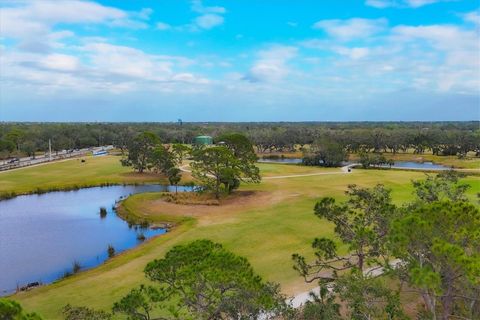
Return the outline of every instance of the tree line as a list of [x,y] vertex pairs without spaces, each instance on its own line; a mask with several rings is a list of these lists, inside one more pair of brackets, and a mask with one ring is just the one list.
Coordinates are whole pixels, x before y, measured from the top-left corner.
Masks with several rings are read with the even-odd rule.
[[374,122],[325,123],[319,122],[291,123],[121,123],[0,123],[0,156],[4,158],[16,154],[34,155],[35,152],[48,150],[48,141],[51,140],[53,150],[76,149],[105,145],[113,145],[121,149],[125,149],[129,142],[139,134],[146,131],[154,133],[165,143],[190,144],[195,136],[205,134],[210,135],[216,139],[223,134],[230,132],[242,133],[250,139],[258,152],[282,152],[295,151],[320,139],[325,139],[340,144],[347,153],[370,152],[390,152],[394,153],[412,150],[416,153],[421,154],[427,151],[437,155],[453,155],[464,156],[470,151],[480,155],[480,124],[477,120],[469,122]]

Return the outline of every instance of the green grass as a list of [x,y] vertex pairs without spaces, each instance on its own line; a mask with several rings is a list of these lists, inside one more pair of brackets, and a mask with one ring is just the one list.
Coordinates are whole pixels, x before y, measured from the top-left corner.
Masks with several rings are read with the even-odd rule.
[[281,175],[290,175],[305,174],[309,174],[323,172],[334,172],[341,170],[338,168],[322,168],[292,164],[287,164],[265,163],[257,163],[257,165],[260,169],[262,177],[276,176]]
[[12,171],[0,172],[0,194],[13,192],[18,194],[34,192],[39,188],[43,190],[60,189],[67,189],[77,187],[98,185],[110,183],[129,183],[160,182],[160,176],[149,174],[133,174],[131,168],[121,166],[120,161],[120,157],[114,156],[105,156],[103,157],[84,157],[85,162],[81,162],[80,158],[73,159],[61,162],[56,162],[32,167],[28,167]]
[[[424,174],[419,172],[384,170],[355,170],[349,175],[323,175],[282,179],[264,180],[260,185],[244,185],[241,189],[271,192],[276,200],[269,203],[260,202],[256,205],[240,211],[223,212],[208,220],[208,216],[184,219],[164,213],[147,216],[152,220],[160,222],[167,220],[181,223],[166,235],[149,240],[135,249],[125,252],[94,269],[83,272],[48,286],[15,295],[14,298],[19,301],[29,310],[35,310],[48,319],[61,319],[59,311],[65,304],[82,305],[108,310],[114,302],[124,295],[134,286],[146,282],[142,271],[147,262],[163,256],[172,246],[196,239],[206,238],[222,243],[228,249],[249,259],[256,271],[266,279],[279,282],[286,293],[291,294],[306,290],[308,287],[292,268],[291,253],[298,253],[311,256],[310,242],[317,236],[333,236],[332,226],[327,222],[314,216],[313,207],[318,198],[324,196],[333,196],[339,199],[344,199],[344,192],[349,184],[356,184],[362,186],[371,186],[381,183],[391,188],[394,201],[399,204],[410,199],[412,193],[411,180],[424,178]],[[61,163],[55,164],[40,176],[48,181],[48,176],[54,174],[56,183],[63,185],[73,178],[84,182],[125,179],[129,176],[125,168],[120,167],[115,158],[103,158],[104,160],[87,161],[91,166],[79,173],[68,173],[79,165],[74,163]],[[277,164],[260,164],[264,175],[286,175],[325,172],[339,169],[324,169]],[[154,193],[134,195],[125,201],[125,208],[131,214],[143,217],[149,214],[149,206],[161,195]],[[468,195],[474,200],[476,192],[480,192],[480,178],[471,176],[464,180],[472,186]],[[27,179],[22,183],[16,181],[16,176],[23,175],[20,171],[10,173],[16,189],[26,184],[32,188],[36,185]],[[33,174],[37,170],[44,171],[42,167],[28,169]]]

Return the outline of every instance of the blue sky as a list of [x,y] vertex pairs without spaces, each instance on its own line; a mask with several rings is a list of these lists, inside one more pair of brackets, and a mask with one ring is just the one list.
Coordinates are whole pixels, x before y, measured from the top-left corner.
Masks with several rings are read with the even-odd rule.
[[15,1],[3,0],[0,5],[0,121],[174,121],[178,118],[188,121],[346,121],[369,120],[480,120],[480,42],[480,2],[470,0],[313,0],[309,1],[277,0],[243,0],[219,1],[207,0],[65,1],[59,0]]

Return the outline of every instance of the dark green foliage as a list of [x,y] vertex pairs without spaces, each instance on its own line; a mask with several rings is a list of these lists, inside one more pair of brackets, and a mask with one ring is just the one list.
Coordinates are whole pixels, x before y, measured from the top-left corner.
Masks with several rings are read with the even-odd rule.
[[112,315],[106,312],[94,310],[86,307],[74,307],[70,305],[67,305],[61,310],[65,320],[108,320],[112,319]]
[[316,166],[335,167],[340,166],[342,162],[347,160],[347,153],[343,145],[331,138],[324,137],[324,138],[315,140],[310,149],[308,153],[305,154],[303,160],[303,164],[307,165]]
[[446,171],[434,176],[428,175],[426,179],[412,182],[415,189],[415,194],[419,202],[423,203],[425,202],[429,203],[441,200],[462,201],[466,201],[467,199],[465,195],[466,190],[470,187],[468,184],[460,184],[459,181],[463,174],[450,170],[450,171]]
[[359,161],[363,168],[367,169],[371,167],[376,167],[384,165],[388,165],[391,166],[395,163],[391,160],[387,160],[382,154],[376,153],[370,153],[362,152],[359,154],[360,158]]
[[395,216],[396,208],[391,202],[390,191],[379,184],[372,189],[360,188],[351,184],[346,192],[348,199],[345,203],[337,204],[334,198],[323,198],[315,205],[314,212],[319,218],[323,218],[335,224],[335,232],[341,240],[349,246],[350,254],[346,256],[338,256],[335,243],[331,239],[321,238],[314,239],[312,246],[315,251],[316,261],[310,264],[306,262],[305,258],[297,254],[292,255],[295,263],[294,268],[309,282],[321,279],[334,279],[336,276],[335,272],[355,267],[363,271],[366,264],[377,263],[378,259],[383,260],[386,251],[384,246],[390,219]]
[[399,293],[391,290],[378,278],[367,277],[361,273],[358,269],[354,269],[351,273],[340,277],[336,280],[334,288],[335,293],[348,307],[349,319],[355,320],[374,319],[408,319],[401,308]]
[[453,202],[448,200],[429,203],[417,207],[407,215],[394,221],[389,236],[389,245],[393,254],[404,262],[398,272],[400,276],[421,293],[428,311],[433,317],[448,319],[453,315],[463,318],[475,319],[480,317],[478,304],[480,283],[480,212],[478,208],[468,202],[462,201]]
[[12,300],[7,299],[3,298],[0,298],[0,320],[43,320],[38,314],[34,313],[28,313],[24,311],[20,304]]
[[237,256],[226,250],[220,245],[207,240],[198,240],[188,244],[174,247],[166,254],[165,258],[153,261],[148,264],[145,270],[147,277],[159,286],[159,291],[164,298],[178,301],[178,309],[189,313],[196,319],[250,319],[267,312],[273,316],[285,308],[284,297],[280,293],[278,285],[263,282],[261,278],[255,274],[251,266],[245,258]]
[[[335,312],[335,298],[344,302],[349,314],[348,319],[404,319],[398,293],[385,286],[380,280],[375,278],[368,266],[388,265],[389,254],[386,244],[390,221],[398,215],[396,207],[391,203],[390,190],[386,189],[381,185],[368,189],[350,185],[346,193],[348,197],[344,203],[336,204],[335,199],[327,197],[322,199],[315,204],[314,212],[319,218],[326,219],[334,224],[334,230],[339,239],[348,245],[349,253],[341,257],[337,252],[337,247],[333,239],[323,238],[316,238],[311,245],[315,252],[315,261],[309,264],[304,256],[293,254],[294,268],[307,282],[318,281],[323,291],[321,295],[322,299],[317,299],[306,309],[313,313],[318,312]],[[324,317],[326,319],[339,319],[340,315],[334,313]],[[326,293],[324,285],[329,282],[331,293]]]
[[113,309],[114,314],[118,314],[118,313],[126,315],[128,320],[139,320],[160,319],[164,318],[151,318],[151,313],[156,303],[162,300],[161,294],[154,288],[141,285],[138,289],[134,289],[128,294],[119,301],[114,304]]
[[168,170],[167,175],[170,185],[174,185],[176,193],[177,193],[177,187],[182,178],[181,171],[179,168],[173,167]]
[[13,141],[9,140],[0,140],[0,152],[2,151],[6,151],[8,154],[14,151],[16,147],[15,143]]
[[107,215],[107,211],[105,207],[101,207],[100,210],[100,216],[102,219],[106,217]]
[[171,123],[0,123],[0,141],[8,141],[9,147],[5,146],[2,153],[2,143],[0,142],[0,157],[8,157],[12,151],[28,153],[33,148],[25,143],[31,143],[36,151],[45,151],[48,147],[48,140],[51,139],[53,150],[80,148],[112,144],[124,152],[135,136],[146,131],[155,133],[166,143],[191,143],[194,137],[203,134],[212,135],[218,142],[223,133],[236,132],[246,135],[260,152],[277,151],[293,151],[299,146],[312,143],[317,137],[327,137],[342,144],[348,152],[390,152],[395,153],[413,148],[419,155],[430,149],[436,155],[449,154],[457,154],[463,157],[470,151],[480,154],[479,121],[466,122],[413,122],[391,123],[373,122],[325,123],[318,122],[298,123],[215,123],[211,124],[185,123],[181,126]]
[[150,169],[154,166],[154,153],[157,148],[161,147],[160,140],[157,135],[151,132],[143,132],[135,137],[133,140],[131,140],[127,146],[128,152],[128,156],[122,159],[122,165],[131,166],[140,173],[144,172],[145,170]]
[[116,253],[115,249],[112,245],[108,245],[107,252],[109,258],[113,258],[114,257]]
[[312,301],[308,301],[298,313],[296,319],[301,320],[316,320],[320,319],[325,320],[341,320],[340,309],[340,305],[335,302],[335,295],[329,292],[328,288],[323,285],[320,288],[319,294],[310,293]]
[[197,149],[193,153],[192,174],[200,183],[204,190],[209,190],[214,192],[216,198],[219,198],[222,191],[229,193],[239,187],[241,181],[256,183],[260,181],[259,169],[255,165],[253,158],[248,163],[246,158],[242,159],[237,158],[232,150],[225,146],[216,146]]
[[149,160],[151,163],[151,168],[155,171],[163,174],[168,176],[168,172],[178,164],[175,155],[162,145],[157,145],[153,151]]

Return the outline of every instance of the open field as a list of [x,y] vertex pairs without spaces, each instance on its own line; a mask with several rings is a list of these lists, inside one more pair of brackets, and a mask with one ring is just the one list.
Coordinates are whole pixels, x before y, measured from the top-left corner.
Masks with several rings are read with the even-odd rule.
[[[53,188],[68,189],[76,186],[81,187],[85,186],[100,185],[106,183],[127,183],[131,184],[135,183],[154,182],[160,182],[162,178],[154,174],[144,174],[140,175],[132,172],[131,168],[122,167],[119,161],[121,157],[113,156],[106,156],[102,157],[89,157],[77,158],[64,161],[51,163],[9,171],[0,172],[0,194],[7,192],[14,192],[18,194],[32,192],[38,189],[48,190]],[[85,158],[85,162],[80,161]]]
[[[60,309],[68,303],[75,305],[86,305],[96,308],[108,309],[131,288],[146,281],[142,271],[147,262],[160,257],[174,245],[201,238],[205,238],[222,243],[228,249],[249,259],[256,271],[266,279],[281,283],[284,292],[292,295],[311,288],[292,270],[291,254],[296,252],[311,256],[310,244],[314,237],[334,235],[330,224],[313,216],[313,206],[319,197],[330,195],[342,200],[344,191],[350,183],[369,187],[381,182],[391,188],[394,201],[398,204],[409,200],[412,192],[410,180],[423,178],[425,173],[393,170],[355,170],[350,174],[327,174],[340,170],[277,164],[259,164],[264,176],[289,175],[315,173],[328,173],[323,175],[264,180],[260,185],[243,185],[238,196],[234,197],[221,206],[202,207],[197,210],[191,206],[173,208],[165,204],[156,193],[140,194],[131,197],[123,204],[128,211],[140,217],[146,217],[153,221],[177,221],[177,226],[167,234],[150,240],[135,249],[124,253],[97,267],[51,285],[13,296],[28,309],[37,311],[47,319],[59,319]],[[130,174],[130,169],[121,167],[117,157],[87,159],[86,165],[76,160],[20,170],[14,172],[1,174],[0,191],[29,191],[42,184],[68,186],[72,184],[81,184],[159,181],[158,177]],[[471,176],[463,180],[472,186],[468,193],[472,200],[480,189],[480,177]]]

